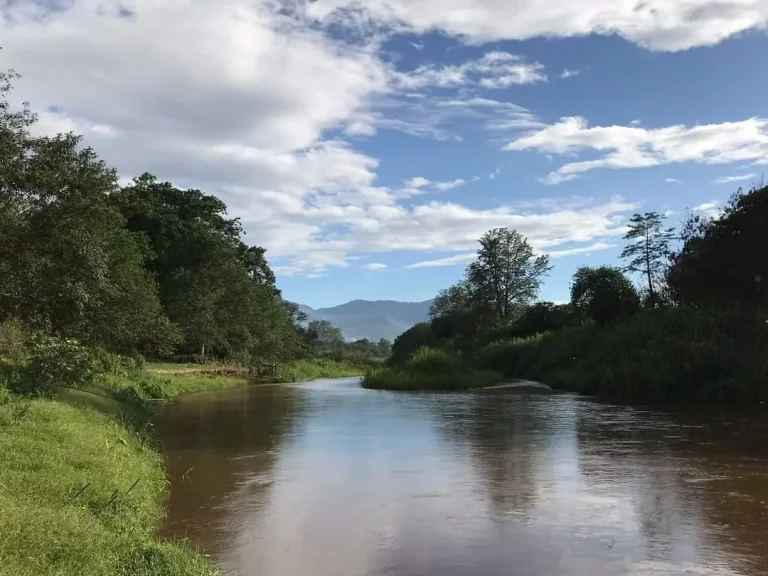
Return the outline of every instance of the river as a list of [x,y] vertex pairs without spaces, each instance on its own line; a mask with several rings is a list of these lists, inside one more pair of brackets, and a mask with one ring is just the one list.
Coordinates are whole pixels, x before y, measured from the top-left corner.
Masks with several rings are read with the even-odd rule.
[[361,389],[357,378],[292,385],[254,386],[183,397],[167,405],[155,422],[172,483],[165,537],[187,537],[202,548],[225,573],[246,576],[562,576],[768,575],[768,449],[766,425],[752,419],[731,416],[674,414],[605,404],[570,395],[543,396],[508,393],[402,394]]

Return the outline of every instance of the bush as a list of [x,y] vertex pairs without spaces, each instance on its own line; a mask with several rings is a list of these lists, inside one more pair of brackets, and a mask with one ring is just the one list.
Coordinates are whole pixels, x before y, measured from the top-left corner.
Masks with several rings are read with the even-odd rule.
[[457,354],[450,354],[444,350],[436,348],[422,347],[412,354],[405,368],[410,372],[419,374],[430,373],[448,373],[456,371],[465,371]]
[[30,343],[29,348],[30,354],[27,364],[22,370],[19,378],[12,388],[18,393],[50,395],[62,388],[91,384],[97,375],[101,373],[102,364],[98,355],[75,340],[38,335]]
[[479,366],[497,370],[511,377],[539,380],[553,387],[625,400],[672,402],[698,402],[748,404],[768,399],[768,338],[765,318],[751,310],[705,311],[682,308],[638,315],[627,321],[610,327],[585,326],[548,333],[534,338],[496,343],[481,351],[477,360]]

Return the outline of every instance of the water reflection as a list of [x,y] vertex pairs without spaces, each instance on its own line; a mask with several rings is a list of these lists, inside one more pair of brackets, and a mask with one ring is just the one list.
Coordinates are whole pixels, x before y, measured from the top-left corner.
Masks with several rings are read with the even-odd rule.
[[497,393],[439,394],[398,394],[362,390],[354,379],[292,386],[254,387],[186,398],[169,406],[158,422],[173,482],[166,535],[190,535],[225,569],[241,575],[380,575],[461,574],[570,575],[763,574],[768,565],[768,460],[764,451],[765,428],[750,421],[678,416],[607,406],[568,396],[545,397]]

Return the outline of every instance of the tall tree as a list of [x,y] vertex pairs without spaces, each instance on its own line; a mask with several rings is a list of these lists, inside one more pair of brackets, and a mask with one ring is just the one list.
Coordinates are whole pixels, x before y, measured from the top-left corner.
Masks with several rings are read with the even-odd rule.
[[467,278],[475,303],[492,310],[498,323],[503,326],[508,326],[524,307],[535,299],[543,279],[550,269],[548,255],[536,256],[533,249],[524,237],[515,230],[504,228],[498,228],[487,231],[480,240],[480,247],[476,261],[470,264],[467,270]]
[[574,307],[587,317],[599,324],[608,324],[623,316],[631,315],[637,311],[640,303],[638,294],[633,284],[618,268],[603,266],[598,268],[580,267],[574,275],[571,287],[571,302]]
[[309,322],[307,330],[310,336],[311,342],[316,349],[321,351],[336,350],[342,347],[344,343],[344,338],[341,330],[326,320],[317,320]]
[[745,304],[753,306],[768,306],[768,200],[768,185],[744,192],[740,190],[732,197],[720,216],[715,219],[692,215],[684,227],[682,235],[683,245],[677,253],[673,254],[667,279],[673,298],[678,302],[694,306],[728,306],[734,304]]
[[286,310],[280,303],[280,296],[274,284],[274,275],[268,265],[262,248],[246,246],[241,239],[243,232],[239,220],[227,218],[225,204],[219,199],[195,189],[182,190],[167,182],[160,182],[151,174],[144,174],[125,187],[110,196],[110,200],[122,213],[127,227],[143,245],[149,269],[158,281],[160,295],[170,318],[183,329],[183,349],[189,353],[233,357],[254,354],[254,346],[274,359],[277,336],[293,339],[283,328],[267,337],[265,331],[274,329],[275,314],[282,313],[285,319],[277,324],[284,327],[291,323]]
[[623,238],[629,242],[622,252],[621,258],[628,261],[626,271],[642,274],[648,291],[648,297],[651,308],[655,308],[659,300],[659,286],[663,279],[667,262],[670,255],[670,243],[674,238],[674,229],[662,226],[666,217],[655,212],[651,212],[643,214],[634,214],[629,223],[629,230]]
[[117,351],[145,351],[166,349],[176,336],[159,303],[155,284],[143,268],[142,253],[130,233],[123,228],[121,214],[108,203],[108,195],[117,189],[117,175],[89,148],[84,148],[80,137],[72,133],[49,137],[33,137],[28,130],[36,120],[26,107],[13,112],[7,98],[14,75],[0,74],[0,252],[0,317],[15,316],[61,336],[73,337]]

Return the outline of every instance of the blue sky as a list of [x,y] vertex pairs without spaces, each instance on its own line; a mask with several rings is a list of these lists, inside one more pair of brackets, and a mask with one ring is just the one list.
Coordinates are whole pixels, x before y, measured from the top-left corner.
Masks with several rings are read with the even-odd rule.
[[0,68],[14,68],[23,75],[14,95],[40,112],[39,132],[77,131],[127,180],[143,172],[222,196],[246,227],[248,241],[265,246],[285,297],[316,307],[339,304],[355,298],[421,301],[459,279],[480,235],[491,227],[510,226],[525,234],[539,251],[550,253],[554,267],[540,297],[567,301],[569,279],[579,265],[616,264],[625,222],[635,210],[669,212],[669,223],[676,226],[688,210],[713,211],[739,187],[759,180],[768,161],[768,103],[765,99],[768,1],[619,2],[604,0],[321,0],[315,2],[260,0],[180,0],[176,2],[80,0],[65,4],[18,0],[0,6]]

